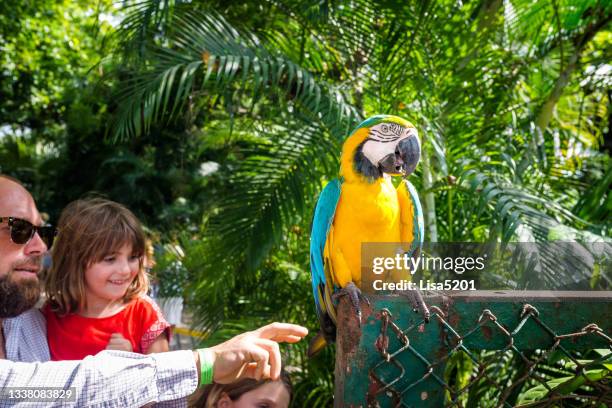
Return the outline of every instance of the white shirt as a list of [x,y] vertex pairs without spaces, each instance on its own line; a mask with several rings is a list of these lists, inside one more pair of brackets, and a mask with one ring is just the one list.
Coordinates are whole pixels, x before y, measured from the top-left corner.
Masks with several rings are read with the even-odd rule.
[[[0,407],[53,407],[57,406],[78,407],[140,407],[148,403],[165,401],[162,406],[186,406],[186,397],[193,393],[197,387],[198,375],[193,351],[177,351],[145,355],[120,351],[103,351],[94,356],[89,356],[81,361],[49,361],[49,352],[46,337],[46,323],[41,313],[35,308],[15,318],[3,320],[3,325],[7,360],[0,359]],[[57,400],[53,402],[29,402],[7,398],[6,387],[56,387],[66,390],[73,386],[76,393],[76,403]]]

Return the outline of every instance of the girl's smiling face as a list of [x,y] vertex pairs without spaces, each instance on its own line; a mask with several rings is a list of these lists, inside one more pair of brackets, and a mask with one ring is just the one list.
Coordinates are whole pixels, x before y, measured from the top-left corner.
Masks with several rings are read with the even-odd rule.
[[131,244],[125,244],[117,251],[112,253],[106,254],[101,261],[92,263],[85,269],[85,278],[86,294],[88,301],[102,301],[113,302],[119,300],[124,297],[128,288],[135,278],[139,271],[140,265],[140,256],[133,253]]

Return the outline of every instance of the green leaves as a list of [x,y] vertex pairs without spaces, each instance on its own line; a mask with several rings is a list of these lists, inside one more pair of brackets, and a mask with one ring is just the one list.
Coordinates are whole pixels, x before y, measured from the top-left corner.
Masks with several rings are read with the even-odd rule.
[[[40,208],[54,216],[68,202],[92,190],[129,205],[150,227],[161,230],[166,241],[180,240],[186,251],[187,298],[201,328],[216,329],[214,342],[271,320],[286,319],[317,328],[309,283],[308,232],[315,200],[325,182],[338,175],[338,158],[344,138],[361,118],[378,113],[400,114],[416,124],[427,156],[411,179],[422,195],[429,231],[438,231],[439,241],[604,241],[610,232],[612,166],[605,142],[610,132],[609,64],[611,3],[599,0],[520,0],[475,2],[439,1],[323,1],[213,2],[205,0],[137,0],[118,11],[106,0],[95,4],[60,2],[3,2],[0,6],[0,45],[3,70],[0,74],[0,171],[21,178],[34,192]],[[306,361],[302,345],[285,349],[287,360],[296,367],[296,406],[331,406],[333,349],[314,361]],[[558,273],[565,259],[551,246],[539,252],[520,253],[528,262],[530,275],[490,277],[513,287],[560,287],[577,277]],[[530,384],[524,401],[533,401],[553,389],[570,394],[587,387],[553,366],[544,384]],[[611,277],[593,254],[568,253],[580,267],[592,263],[592,276],[577,276],[592,288],[609,288]],[[449,366],[458,384],[465,384],[471,367],[458,359]],[[494,367],[512,375],[511,362],[501,361]],[[469,396],[474,402],[487,393],[486,384]],[[593,380],[602,374],[600,365],[591,367]],[[212,174],[201,167],[202,162],[215,164]]]
[[[593,386],[598,390],[598,382],[603,381],[607,381],[612,375],[612,365],[611,354],[609,350],[599,350],[601,357],[594,360],[580,360],[581,367],[579,368],[575,362],[571,361],[566,364],[564,368],[566,373],[572,373],[572,375],[560,376],[546,381],[542,384],[533,387],[522,393],[517,402],[520,404],[527,404],[536,402],[552,395],[558,396],[557,399],[581,397],[585,399],[589,397]],[[591,399],[596,399],[596,396]]]
[[171,120],[179,113],[193,93],[199,90],[212,89],[214,93],[225,89],[233,95],[238,95],[248,90],[254,99],[269,92],[284,94],[284,99],[293,103],[306,115],[305,120],[322,123],[330,130],[345,133],[358,116],[341,93],[326,84],[316,81],[310,73],[282,55],[269,52],[253,34],[240,33],[218,14],[197,12],[186,9],[175,16],[172,34],[167,40],[168,46],[151,45],[147,54],[148,68],[124,83],[118,95],[120,108],[112,132],[115,140],[138,136],[148,131],[153,123]]

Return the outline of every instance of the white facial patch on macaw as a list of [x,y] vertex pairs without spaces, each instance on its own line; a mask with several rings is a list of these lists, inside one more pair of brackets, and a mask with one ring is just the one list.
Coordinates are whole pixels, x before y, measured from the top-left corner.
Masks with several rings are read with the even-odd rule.
[[418,137],[418,131],[414,128],[407,128],[395,123],[381,123],[371,127],[367,141],[363,145],[362,151],[364,155],[373,165],[378,166],[381,160],[390,154],[395,154],[397,144],[402,140],[407,138],[412,135]]

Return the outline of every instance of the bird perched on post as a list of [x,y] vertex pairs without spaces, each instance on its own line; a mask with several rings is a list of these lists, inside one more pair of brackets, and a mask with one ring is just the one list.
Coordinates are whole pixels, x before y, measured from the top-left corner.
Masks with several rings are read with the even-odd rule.
[[[362,122],[349,136],[344,143],[341,156],[340,173],[341,178],[330,181],[323,190],[316,205],[311,232],[310,256],[313,296],[322,331],[310,343],[309,356],[319,351],[328,343],[336,340],[336,304],[339,296],[347,295],[361,323],[360,299],[367,300],[361,292],[361,243],[403,243],[398,250],[410,257],[418,257],[422,246],[424,229],[421,206],[416,190],[406,177],[413,173],[420,158],[420,144],[417,131],[411,123],[397,116],[385,115],[376,115]],[[420,310],[427,322],[429,313],[420,293],[416,291],[409,291],[414,310]],[[391,180],[392,175],[404,177],[396,189]]]

